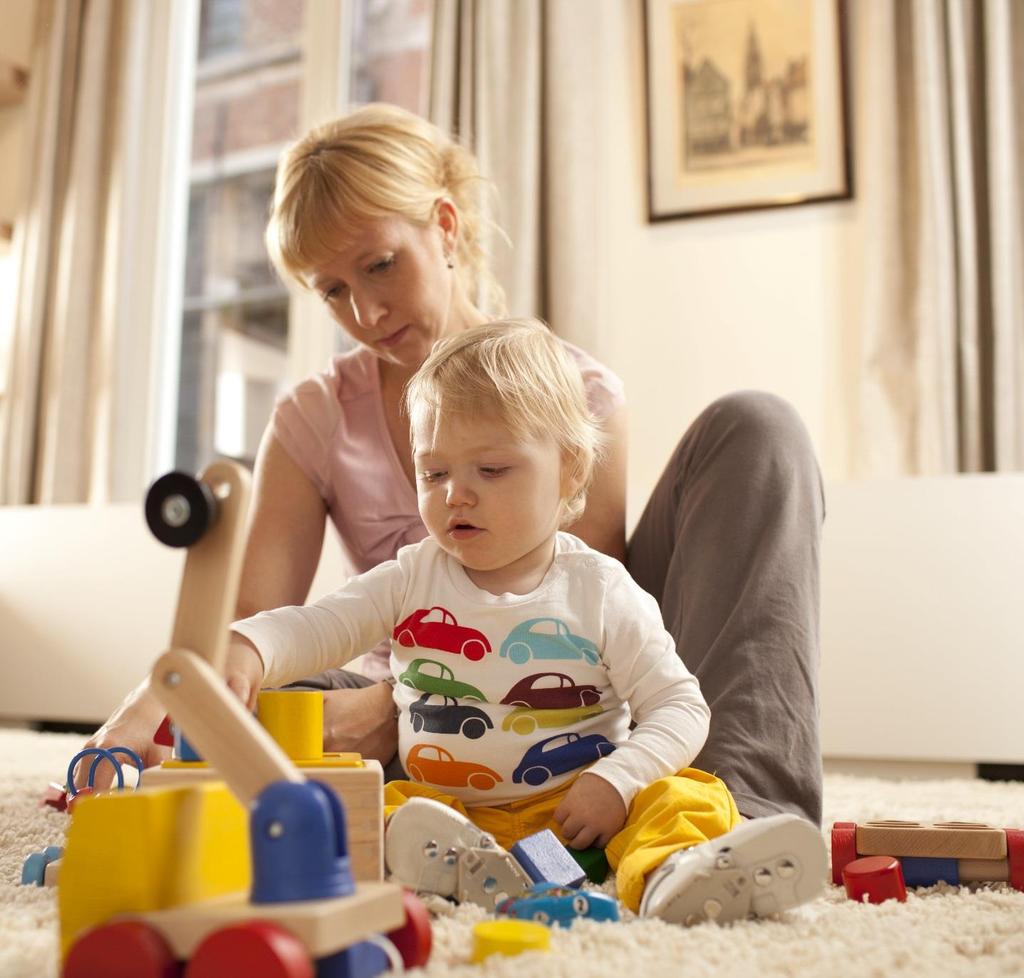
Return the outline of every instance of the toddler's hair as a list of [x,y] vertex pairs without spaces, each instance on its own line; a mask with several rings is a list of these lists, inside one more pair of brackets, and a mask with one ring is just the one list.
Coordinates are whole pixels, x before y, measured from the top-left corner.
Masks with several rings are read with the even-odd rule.
[[577,521],[584,511],[587,493],[604,441],[599,425],[589,410],[580,370],[564,346],[541,321],[508,319],[494,321],[463,331],[439,342],[405,388],[405,409],[410,419],[427,419],[436,434],[440,418],[450,416],[495,418],[517,436],[553,436],[567,464],[567,473],[578,480],[579,489],[566,501],[560,524],[565,527]]
[[504,294],[489,268],[480,237],[485,223],[501,231],[483,215],[480,196],[488,185],[481,175],[475,157],[428,121],[399,107],[381,103],[367,105],[347,115],[315,127],[286,149],[278,164],[272,210],[265,237],[267,249],[278,271],[308,288],[308,272],[330,260],[339,248],[353,239],[353,224],[398,216],[424,227],[432,218],[439,200],[446,196],[453,200],[460,216],[454,266],[469,297],[483,307],[504,310]]

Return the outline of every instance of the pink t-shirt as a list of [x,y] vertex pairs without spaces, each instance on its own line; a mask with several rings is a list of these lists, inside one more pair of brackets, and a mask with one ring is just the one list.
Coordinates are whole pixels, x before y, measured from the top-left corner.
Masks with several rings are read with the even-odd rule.
[[[407,478],[389,434],[381,396],[377,358],[364,346],[334,357],[327,371],[306,380],[278,399],[271,423],[275,437],[321,494],[354,573],[362,573],[383,562],[395,558],[400,547],[420,541],[428,534],[419,516],[415,486]],[[590,409],[599,421],[606,419],[624,402],[623,385],[616,375],[578,348],[564,344],[581,369]],[[354,666],[372,679],[390,675],[387,651],[376,650]]]

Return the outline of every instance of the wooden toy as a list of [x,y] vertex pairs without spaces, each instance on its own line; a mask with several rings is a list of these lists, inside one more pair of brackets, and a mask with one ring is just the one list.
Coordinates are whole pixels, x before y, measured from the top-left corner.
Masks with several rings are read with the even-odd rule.
[[927,886],[942,882],[953,884],[972,882],[1009,882],[1014,888],[1024,891],[1024,830],[999,828],[981,823],[950,822],[930,824],[902,821],[877,821],[860,824],[836,821],[832,828],[832,881],[839,886],[843,879],[843,869],[853,861],[866,856],[888,856],[899,860],[905,884],[911,886]]
[[576,888],[580,887],[587,876],[578,863],[551,830],[543,830],[525,838],[513,846],[509,851],[533,882],[551,882],[565,887]]
[[26,859],[22,867],[21,885],[51,886],[55,884],[60,860],[63,854],[63,848],[59,846],[50,846],[45,849],[31,854]]
[[408,899],[397,885],[376,882],[355,884],[350,870],[344,807],[330,787],[306,779],[269,734],[228,689],[221,676],[227,627],[237,588],[248,477],[237,465],[215,464],[204,472],[200,485],[177,473],[156,482],[147,499],[147,518],[162,541],[189,546],[171,648],[159,658],[150,675],[154,692],[223,781],[174,788],[153,787],[85,797],[71,822],[58,888],[64,978],[155,978],[178,973],[180,960],[189,959],[188,978],[217,978],[226,973],[248,973],[287,978],[310,978],[315,973],[332,978],[369,978],[400,958],[383,933],[406,939]]
[[54,782],[50,782],[39,803],[39,807],[50,807],[61,812],[66,812],[68,799],[66,786]]
[[847,896],[858,902],[881,903],[889,899],[895,899],[902,902],[906,902],[906,889],[899,861],[892,857],[884,856],[871,856],[854,860],[843,868],[842,874]]
[[895,821],[878,821],[857,825],[857,850],[859,855],[890,855],[941,858],[1006,859],[1006,839],[1004,830],[982,824],[953,822],[924,825],[920,823]]
[[550,946],[550,930],[542,924],[511,920],[482,921],[473,927],[474,944],[471,959],[475,964],[494,954],[514,956],[530,950],[547,951]]
[[593,846],[583,850],[569,849],[570,854],[583,870],[590,881],[596,884],[603,884],[610,871],[604,847]]
[[[939,882],[945,882],[957,886],[960,881],[959,861],[955,859],[907,856],[899,859],[905,885],[913,887],[934,885]],[[994,860],[980,860],[979,863],[994,862]]]
[[[383,770],[379,762],[353,753],[324,753],[323,748],[323,695],[320,691],[260,691],[258,699],[258,720],[305,776],[330,786],[345,806],[352,872],[357,880],[381,881],[384,873],[383,837]],[[221,777],[206,761],[172,759],[146,771],[146,785],[173,786],[213,782]]]

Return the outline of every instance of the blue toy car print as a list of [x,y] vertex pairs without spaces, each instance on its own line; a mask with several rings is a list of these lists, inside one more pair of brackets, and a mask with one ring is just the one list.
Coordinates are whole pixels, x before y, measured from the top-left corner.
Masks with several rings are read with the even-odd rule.
[[417,733],[424,730],[434,733],[460,734],[470,739],[476,739],[483,736],[486,731],[493,728],[493,723],[488,715],[478,708],[458,703],[456,699],[446,696],[433,697],[441,702],[431,702],[432,695],[426,692],[409,707],[412,730]]
[[590,891],[585,892],[560,886],[549,882],[539,882],[530,887],[522,896],[504,899],[496,907],[495,914],[542,923],[546,925],[556,924],[568,928],[577,917],[601,921],[619,921],[618,904],[613,898],[603,893]]
[[514,664],[523,665],[531,659],[555,659],[584,660],[591,665],[597,665],[600,660],[598,649],[594,642],[572,633],[564,622],[555,618],[535,618],[524,622],[514,628],[503,642],[500,649],[500,656],[509,658]]
[[616,746],[602,735],[594,734],[582,736],[574,731],[542,740],[528,749],[513,774],[513,783],[526,783],[535,787],[547,781],[550,777],[583,767],[613,752]]

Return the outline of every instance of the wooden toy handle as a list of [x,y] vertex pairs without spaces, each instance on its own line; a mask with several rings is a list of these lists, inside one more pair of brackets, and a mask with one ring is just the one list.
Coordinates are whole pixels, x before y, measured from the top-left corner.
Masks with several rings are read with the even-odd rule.
[[[188,549],[172,634],[171,648],[192,650],[211,664],[216,671],[222,673],[227,649],[228,627],[234,616],[244,551],[244,525],[251,488],[251,477],[247,471],[232,462],[214,462],[198,477],[209,486],[217,501],[217,517],[201,539]],[[176,720],[184,720],[174,714]]]
[[170,649],[157,660],[152,673],[151,688],[174,719],[187,733],[189,741],[198,751],[223,777],[232,791],[244,805],[249,805],[266,786],[275,781],[304,782],[304,778],[273,739],[228,688],[220,674],[197,654],[186,649]]

